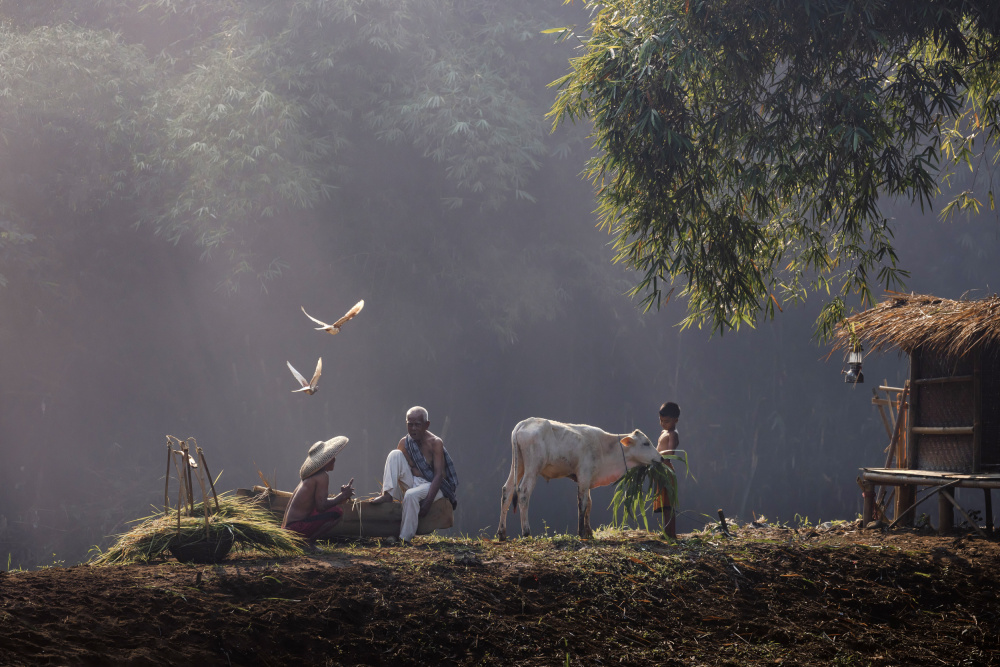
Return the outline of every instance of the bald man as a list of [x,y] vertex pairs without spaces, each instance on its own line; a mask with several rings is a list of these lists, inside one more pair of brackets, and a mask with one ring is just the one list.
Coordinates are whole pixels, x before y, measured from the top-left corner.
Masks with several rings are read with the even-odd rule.
[[389,453],[385,464],[382,494],[371,500],[372,505],[398,500],[402,501],[402,520],[399,538],[404,542],[410,542],[416,533],[419,518],[426,515],[434,501],[442,497],[447,497],[453,506],[457,506],[456,493],[458,482],[453,463],[441,438],[429,431],[430,423],[428,411],[424,407],[416,406],[409,409],[406,414],[407,435],[402,438],[397,447]]

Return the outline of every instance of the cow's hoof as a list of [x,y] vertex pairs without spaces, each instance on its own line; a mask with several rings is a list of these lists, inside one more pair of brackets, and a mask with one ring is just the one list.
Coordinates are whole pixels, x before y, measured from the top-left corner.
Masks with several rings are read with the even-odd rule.
[[500,542],[505,542],[507,538],[506,532],[498,532],[497,535],[497,540]]

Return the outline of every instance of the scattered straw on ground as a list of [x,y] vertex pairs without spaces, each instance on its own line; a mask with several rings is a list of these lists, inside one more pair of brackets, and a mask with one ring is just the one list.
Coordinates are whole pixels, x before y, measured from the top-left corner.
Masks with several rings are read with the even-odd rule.
[[964,533],[944,537],[912,531],[862,532],[853,523],[837,522],[818,526],[732,526],[732,540],[708,531],[688,534],[676,543],[645,532],[599,530],[591,541],[563,535],[496,542],[488,539],[419,537],[409,546],[377,540],[329,543],[318,556],[273,560],[236,559],[217,566],[188,566],[172,562],[105,568],[84,566],[0,575],[0,664],[14,664],[416,665],[421,664],[502,665],[811,665],[992,664],[999,660],[1000,608],[996,605],[998,544]]

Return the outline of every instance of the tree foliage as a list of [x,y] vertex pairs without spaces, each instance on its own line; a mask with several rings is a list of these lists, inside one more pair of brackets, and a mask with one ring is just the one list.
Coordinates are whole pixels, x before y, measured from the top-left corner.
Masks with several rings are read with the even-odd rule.
[[[688,301],[687,324],[708,325],[721,332],[773,316],[780,303],[803,299],[808,291],[820,291],[828,299],[817,322],[819,333],[827,334],[849,306],[873,304],[873,285],[897,287],[908,274],[897,265],[891,220],[882,209],[886,197],[930,206],[950,165],[963,162],[971,166],[997,138],[1000,7],[988,1],[879,0],[612,0],[588,3],[592,21],[578,34],[568,27],[561,32],[582,42],[568,74],[554,83],[560,90],[551,112],[556,122],[586,117],[593,121],[594,156],[586,171],[597,190],[601,223],[614,237],[617,258],[642,275],[634,290],[648,307],[659,306],[678,286]],[[979,205],[975,195],[964,191],[945,211]]]
[[[82,156],[58,167],[74,184],[73,210],[94,209],[113,200],[133,206],[135,222],[176,243],[186,239],[208,254],[223,254],[232,269],[223,284],[232,291],[246,274],[266,277],[281,270],[260,239],[299,214],[333,198],[377,142],[417,151],[440,175],[440,210],[459,207],[495,211],[515,200],[534,200],[529,182],[546,153],[543,98],[528,66],[530,49],[550,20],[526,2],[496,3],[443,0],[265,0],[250,2],[219,0],[97,0],[93,3],[55,2],[42,7],[0,0],[0,15],[7,28],[0,36],[0,106],[4,136],[19,138],[25,153],[47,135],[49,153],[65,153],[70,145]],[[27,162],[19,176],[45,191],[54,190],[48,163],[29,173]],[[14,207],[14,192],[4,198]]]

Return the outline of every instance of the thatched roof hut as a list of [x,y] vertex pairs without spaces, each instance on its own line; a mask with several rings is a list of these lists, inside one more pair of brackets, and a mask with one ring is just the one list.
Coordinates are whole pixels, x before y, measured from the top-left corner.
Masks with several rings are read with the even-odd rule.
[[904,423],[903,436],[890,442],[890,457],[895,446],[897,468],[863,468],[860,480],[865,490],[865,522],[873,517],[874,484],[898,486],[896,520],[913,521],[916,485],[939,486],[939,530],[946,531],[953,525],[952,504],[958,506],[949,488],[953,485],[984,489],[988,527],[992,527],[991,488],[1000,488],[1000,299],[996,295],[978,300],[951,300],[930,296],[889,292],[879,305],[849,317],[836,333],[832,351],[850,351],[859,342],[869,351],[897,350],[909,357],[909,379],[899,396],[902,403],[896,433]]
[[953,359],[959,359],[978,349],[991,348],[1000,350],[1000,297],[994,296],[978,300],[950,300],[928,295],[918,295],[889,292],[884,300],[875,307],[847,318],[848,325],[841,326],[836,333],[833,349],[847,351],[851,344],[851,331],[866,348],[873,351],[896,349],[909,354],[916,350]]
[[857,341],[870,351],[898,350],[908,355],[910,364],[905,444],[906,456],[900,468],[963,473],[1000,471],[1000,298],[994,296],[977,300],[949,300],[927,295],[889,293],[876,307],[849,317],[836,333],[833,349],[847,351]]

